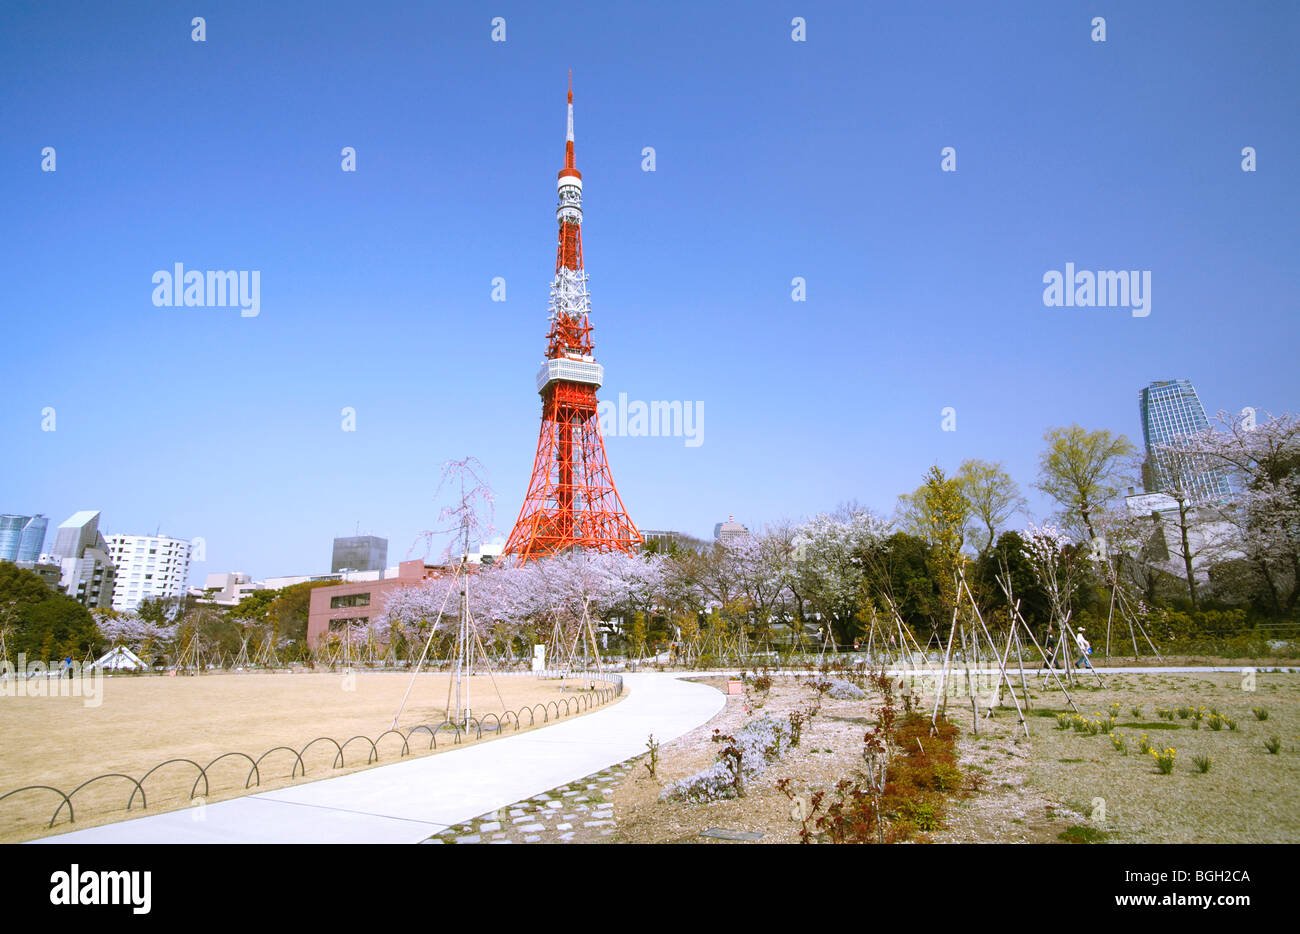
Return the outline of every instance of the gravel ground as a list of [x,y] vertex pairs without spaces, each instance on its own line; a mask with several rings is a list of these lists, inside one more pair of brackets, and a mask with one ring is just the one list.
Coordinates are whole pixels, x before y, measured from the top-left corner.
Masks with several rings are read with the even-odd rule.
[[[1072,710],[1059,689],[1031,672],[1027,739],[1011,701],[974,721],[968,699],[950,698],[947,715],[959,728],[960,765],[980,780],[977,793],[949,801],[944,828],[927,836],[934,843],[1059,843],[1063,832],[1076,827],[1104,842],[1294,842],[1300,838],[1300,676],[1290,673],[1258,674],[1253,691],[1244,691],[1239,673],[1106,675],[1104,686],[1081,678],[1070,694],[1085,717],[1108,715],[1111,703],[1120,704],[1118,733],[1126,737],[1128,755],[1121,755],[1106,738],[1057,729],[1056,712]],[[441,842],[670,843],[797,843],[799,826],[789,799],[775,785],[788,777],[801,793],[830,789],[860,765],[863,734],[873,724],[878,695],[855,701],[823,697],[820,713],[804,729],[801,741],[748,786],[745,798],[693,804],[660,800],[663,788],[714,763],[719,747],[710,740],[715,729],[731,734],[752,719],[768,715],[784,721],[791,711],[809,707],[815,695],[806,677],[780,677],[765,694],[747,684],[744,694],[728,696],[726,706],[711,722],[660,748],[656,775],[650,775],[645,755],[441,834]],[[1186,705],[1218,709],[1238,722],[1238,730],[1192,729],[1192,719],[1158,720],[1155,710]],[[1164,776],[1135,747],[1142,732],[1179,750],[1175,774]],[[1192,765],[1192,754],[1215,755],[1212,771],[1202,775]],[[1269,755],[1262,742],[1275,734],[1284,740],[1279,755]],[[725,692],[725,677],[696,679]],[[1267,706],[1269,720],[1255,720],[1251,707]]]

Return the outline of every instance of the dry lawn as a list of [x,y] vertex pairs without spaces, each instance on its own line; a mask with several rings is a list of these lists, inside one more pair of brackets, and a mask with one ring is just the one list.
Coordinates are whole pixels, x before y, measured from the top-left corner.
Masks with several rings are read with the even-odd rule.
[[[1240,673],[1104,675],[1106,685],[1071,694],[1083,715],[1104,720],[1113,701],[1121,704],[1116,733],[1126,741],[1127,755],[1118,752],[1107,737],[1057,730],[1055,717],[1032,717],[1033,755],[1026,783],[1029,789],[1056,804],[1058,832],[1075,823],[1100,830],[1116,842],[1186,843],[1295,843],[1300,836],[1300,674],[1258,673],[1254,691],[1244,691]],[[1174,718],[1172,722],[1156,716],[1157,706],[1175,710],[1181,706],[1214,709],[1237,722],[1237,730],[1210,730],[1205,720]],[[1152,758],[1137,747],[1144,732],[1155,747],[1176,749],[1174,772],[1161,775]],[[1071,710],[1058,690],[1045,691],[1037,701],[1046,710]],[[1201,774],[1192,761],[1196,755],[1214,758],[1208,773]],[[1283,745],[1277,755],[1268,754],[1264,741],[1277,736]],[[1251,708],[1266,707],[1269,719],[1258,721]]]
[[[330,736],[340,743],[360,734],[374,740],[389,727],[410,681],[410,674],[358,672],[350,684],[341,673],[210,673],[198,677],[122,676],[104,678],[101,705],[87,707],[82,697],[0,697],[0,794],[29,784],[51,785],[67,793],[100,773],[122,772],[138,780],[153,767],[173,758],[190,758],[205,767],[224,752],[243,752],[255,759],[281,744],[299,750],[315,737]],[[578,684],[520,676],[497,676],[494,683],[484,674],[469,679],[473,714],[480,716],[573,698]],[[247,758],[226,758],[209,771],[209,802],[286,785],[297,761],[291,752],[278,751],[260,764],[261,785],[243,790],[251,768]],[[60,799],[51,792],[31,791],[0,801],[0,843],[41,837]],[[76,827],[91,826],[141,814],[138,793],[129,816],[122,810],[135,787],[123,779],[106,779],[75,795]],[[399,725],[405,731],[422,723],[434,726],[442,722],[450,675],[424,673],[417,679]],[[177,762],[156,772],[144,783],[149,813],[186,806],[198,770]],[[316,743],[303,757],[309,781],[367,766],[371,745],[359,740],[345,747],[345,769],[331,768],[338,750],[329,742]],[[390,734],[377,744],[381,763],[398,760],[402,739]],[[411,755],[429,755],[429,735],[422,731],[409,740]],[[452,732],[439,732],[437,753],[456,748]],[[68,831],[66,806],[51,833]],[[528,729],[528,713],[522,714],[523,729]]]

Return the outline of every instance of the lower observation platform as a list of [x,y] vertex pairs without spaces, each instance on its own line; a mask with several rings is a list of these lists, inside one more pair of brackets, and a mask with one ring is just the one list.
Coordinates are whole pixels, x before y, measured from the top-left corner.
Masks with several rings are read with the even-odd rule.
[[537,375],[538,392],[542,393],[549,384],[560,381],[589,384],[599,388],[603,383],[603,366],[589,359],[576,359],[568,357],[546,359]]

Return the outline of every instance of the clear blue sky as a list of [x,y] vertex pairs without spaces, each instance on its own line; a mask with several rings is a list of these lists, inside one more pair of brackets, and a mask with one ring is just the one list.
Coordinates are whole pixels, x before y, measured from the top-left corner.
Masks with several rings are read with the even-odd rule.
[[[6,378],[0,413],[0,511],[48,514],[52,527],[77,509],[102,509],[104,531],[204,536],[209,559],[192,576],[238,568],[258,576],[328,571],[331,537],[360,530],[388,537],[393,561],[434,521],[439,465],[471,454],[483,462],[499,497],[495,525],[508,534],[528,483],[541,409],[535,386],[555,251],[554,176],[562,165],[566,73],[574,70],[578,162],[586,183],[585,251],[605,398],[702,401],[705,443],[688,449],[681,438],[607,438],[614,477],[637,525],[706,534],[730,512],[751,526],[828,509],[850,497],[887,514],[933,462],[953,470],[967,456],[1003,461],[1029,493],[1045,428],[1076,422],[1141,438],[1136,393],[1152,379],[1191,378],[1207,408],[1297,410],[1300,20],[1296,3],[796,3],[474,4],[6,2],[0,10],[0,219]],[[235,308],[154,308],[151,275],[178,262],[190,269],[260,270],[261,315],[244,319]],[[1044,307],[1042,275],[1066,266],[1152,271],[1152,311]],[[1090,41],[1092,16],[1107,16],[1107,42]],[[206,16],[207,42],[191,42],[191,16]],[[958,172],[940,172],[942,147],[956,147]],[[340,171],[342,147],[356,147],[358,172]],[[1256,147],[1258,172],[1241,172],[1242,147]],[[794,15],[807,18],[807,42],[790,41]],[[491,18],[507,19],[506,43],[491,42]],[[957,409],[957,432],[940,431],[943,407]],[[39,170],[44,146],[56,148],[57,172]],[[807,302],[790,301],[794,276],[807,279]],[[656,148],[657,172],[642,172],[642,147]],[[342,407],[356,408],[357,431],[341,431]],[[490,301],[495,276],[507,280],[507,302]],[[40,430],[45,406],[55,407],[57,431]]]

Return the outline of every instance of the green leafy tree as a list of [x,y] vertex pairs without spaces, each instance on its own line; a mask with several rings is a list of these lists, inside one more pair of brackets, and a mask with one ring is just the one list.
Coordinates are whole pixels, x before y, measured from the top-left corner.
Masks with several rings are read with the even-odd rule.
[[276,590],[260,590],[249,593],[227,614],[230,619],[252,620],[271,633],[279,641],[286,641],[299,646],[305,646],[310,606],[311,591],[317,587],[333,585],[336,581],[309,581]]
[[1116,436],[1104,429],[1089,432],[1076,424],[1066,428],[1049,429],[1044,436],[1047,446],[1040,457],[1040,470],[1037,488],[1058,502],[1062,508],[1062,521],[1086,532],[1089,540],[1096,539],[1093,517],[1117,496],[1127,463],[1137,453],[1134,445],[1123,435]]
[[1025,501],[1015,481],[1003,468],[1001,463],[991,463],[978,459],[969,459],[962,462],[955,478],[969,506],[972,517],[984,526],[986,538],[979,552],[985,552],[993,545],[997,528],[1025,506]]
[[984,551],[976,562],[971,581],[982,607],[988,606],[988,622],[996,620],[999,626],[1010,618],[1010,608],[1004,591],[998,581],[999,576],[1009,575],[1012,591],[1022,617],[1037,632],[1042,632],[1049,622],[1051,608],[1048,596],[1038,581],[1031,563],[1025,553],[1026,542],[1018,532],[1008,531],[1001,534],[992,548]]
[[939,596],[941,616],[949,615],[956,602],[956,573],[962,562],[961,550],[965,541],[966,528],[971,516],[971,507],[957,478],[948,476],[936,465],[930,468],[922,484],[913,493],[900,497],[900,512],[912,532],[929,544],[929,561]]
[[0,606],[17,605],[40,602],[55,593],[38,574],[25,569],[21,569],[11,562],[0,562]]
[[172,598],[156,597],[147,598],[138,606],[135,612],[141,619],[156,625],[170,625],[192,612],[198,605],[194,598],[187,594],[185,596]]
[[78,602],[49,588],[39,575],[6,562],[0,562],[0,606],[4,617],[0,624],[6,626],[6,647],[11,657],[23,652],[31,659],[57,660],[69,655],[80,661],[88,651],[98,651],[101,641],[91,613]]
[[309,581],[281,589],[276,598],[267,608],[266,618],[270,624],[274,633],[281,639],[296,643],[304,643],[306,639],[311,593],[317,587],[333,585],[334,581]]
[[263,589],[250,592],[245,595],[236,606],[229,611],[232,618],[255,620],[264,620],[271,605],[282,592],[282,590]]
[[644,613],[639,610],[634,613],[627,637],[629,657],[634,658],[640,655],[645,649],[647,637],[647,627]]
[[78,602],[65,596],[56,594],[50,599],[24,607],[20,614],[16,636],[12,641],[11,651],[24,652],[31,658],[58,659],[69,655],[79,661],[88,652],[98,652],[101,641],[92,617],[88,610]]
[[930,547],[926,541],[908,533],[899,531],[892,534],[866,552],[865,563],[874,592],[880,605],[886,606],[885,595],[895,605],[904,622],[925,641],[925,636],[935,630],[939,616],[940,596],[930,564]]

